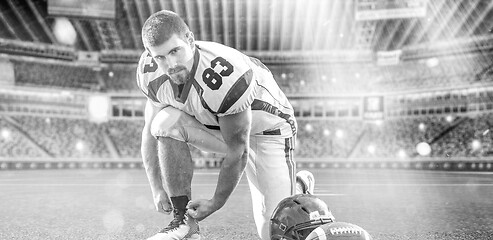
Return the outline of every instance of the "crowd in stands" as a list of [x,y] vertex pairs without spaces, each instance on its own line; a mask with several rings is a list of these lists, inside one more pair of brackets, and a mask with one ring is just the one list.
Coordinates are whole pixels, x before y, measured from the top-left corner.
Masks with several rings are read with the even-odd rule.
[[18,158],[29,157],[38,157],[42,155],[38,149],[26,138],[16,129],[9,124],[4,119],[0,118],[0,157]]
[[[385,120],[379,124],[357,120],[298,120],[299,129],[295,153],[296,158],[410,158],[419,157],[415,146],[422,141],[431,144],[431,153],[427,157],[449,158],[454,157],[485,157],[493,155],[493,138],[490,130],[493,126],[493,113],[474,116],[442,117],[433,116],[412,118],[398,118]],[[25,116],[11,117],[17,123],[18,129],[8,122],[0,119],[0,157],[38,157],[44,155],[39,151],[43,151],[57,158],[102,158],[115,157],[110,154],[111,144],[117,150],[119,158],[140,158],[140,137],[143,121],[115,120],[100,124],[92,123],[86,120],[77,119],[48,118]],[[217,156],[191,147],[192,157],[213,157]],[[112,143],[104,141],[105,133]]]
[[[462,115],[453,119],[430,115],[426,117],[392,118],[377,124],[356,120],[319,118],[308,120],[300,118],[297,144],[295,152],[297,157],[304,158],[417,157],[416,144],[422,142],[430,143],[432,150],[429,157],[481,157],[493,155],[493,142],[490,131],[493,122],[491,113],[479,115]],[[275,78],[286,94],[308,95],[319,94],[327,95],[364,92],[421,89],[469,84],[479,81],[489,81],[493,74],[489,74],[490,62],[479,63],[473,55],[460,58],[433,59],[407,62],[395,66],[371,67],[337,65],[330,67],[299,65],[269,66]],[[113,120],[99,125],[82,119],[17,116],[12,118],[19,128],[14,127],[9,121],[0,120],[0,129],[8,138],[0,136],[0,157],[39,156],[43,154],[61,158],[88,157],[103,158],[111,157],[132,158],[140,158],[140,137],[143,120]],[[92,90],[93,92],[102,90],[120,92],[138,91],[135,81],[135,67],[131,64],[112,64],[96,70],[91,67],[13,60],[16,85],[27,86],[43,86]],[[191,147],[193,157],[207,157],[212,155]]]
[[[412,157],[417,156],[416,145],[421,142],[430,142],[437,137],[449,127],[453,124],[442,117],[431,116],[431,117],[410,118],[390,119],[383,122],[371,123],[365,123],[365,133],[360,140],[360,143],[353,153],[353,157],[386,157],[390,158],[394,157]],[[433,150],[433,154],[437,153]]]
[[[491,81],[493,75],[491,70],[493,61],[480,55],[434,58],[402,62],[398,65],[386,66],[377,66],[370,64],[333,64],[325,65],[310,64],[272,65],[268,66],[277,82],[286,94],[318,94],[322,95],[339,94],[355,94],[373,92],[388,92],[404,90],[442,88],[447,85],[456,87],[465,86],[479,82]],[[32,62],[17,60],[11,60],[14,64],[16,81],[16,85],[31,85],[95,90],[116,91],[138,91],[135,82],[135,76],[136,64],[110,64],[99,67],[98,71],[86,66],[77,66],[65,64],[61,65],[52,63]]]
[[286,93],[291,94],[322,94],[326,95],[355,94],[373,92],[389,92],[407,90],[432,89],[436,89],[453,86],[454,87],[466,87],[472,84],[488,82],[493,79],[490,69],[492,68],[492,60],[484,61],[476,57],[463,57],[459,58],[453,58],[441,59],[435,58],[417,61],[411,61],[392,66],[350,65],[338,64],[340,65],[318,66],[314,65],[310,66],[301,65],[285,66],[269,66],[277,82]]
[[110,67],[102,69],[101,73],[103,80],[104,78],[105,86],[107,91],[119,92],[124,91],[139,91],[136,82],[136,65],[131,65],[115,64]]
[[128,157],[132,158],[140,157],[140,144],[141,134],[144,123],[144,121],[128,121],[121,120],[117,121],[110,121],[105,124],[115,145],[119,152],[121,157]]
[[432,144],[432,148],[437,150],[432,152],[432,156],[443,157],[443,156],[448,157],[452,156],[457,157],[476,157],[489,156],[493,155],[493,138],[490,129],[493,130],[493,114],[485,114],[475,117],[473,116],[469,117],[465,117],[463,121],[441,139]]
[[[16,116],[14,117],[9,117],[13,123],[10,123],[0,118],[0,158],[5,157],[9,158],[30,157],[80,158],[106,158],[115,157],[111,153],[111,149],[116,149],[116,158],[140,158],[141,133],[143,125],[143,120],[114,120],[100,124],[93,123],[87,120],[82,119],[52,118],[29,116]],[[192,157],[198,158],[203,157],[216,157],[215,154],[204,152],[190,145]]]
[[320,158],[327,157],[344,158],[348,157],[364,129],[361,120],[346,120],[342,121],[328,120],[298,120],[298,131],[297,142],[295,150],[295,156],[303,158]]
[[63,158],[100,157],[110,157],[110,153],[106,147],[103,137],[104,132],[101,126],[82,119],[50,118],[25,116],[17,116],[12,118],[25,131],[26,137],[31,139],[37,143],[51,155],[55,157]]
[[47,63],[20,61],[13,61],[14,65],[15,81],[16,85],[20,86],[53,87],[78,89],[95,90],[100,90],[102,85],[99,80],[98,72],[89,67],[56,64],[52,63]]

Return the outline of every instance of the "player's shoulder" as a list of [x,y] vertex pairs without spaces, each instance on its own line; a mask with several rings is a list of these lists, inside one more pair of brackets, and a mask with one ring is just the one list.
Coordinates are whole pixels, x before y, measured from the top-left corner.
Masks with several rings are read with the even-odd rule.
[[151,82],[155,82],[155,80],[166,80],[166,78],[163,78],[163,74],[162,70],[158,68],[158,66],[150,54],[145,50],[140,56],[136,71],[136,77],[137,83],[139,87],[146,95],[150,87],[158,87],[162,84],[151,84]]
[[247,61],[248,57],[244,54],[236,49],[230,47],[219,43],[214,42],[202,41],[196,41],[196,45],[201,53],[202,57],[210,61],[218,57],[220,57],[227,60],[229,64],[240,67],[247,66]]
[[250,66],[247,61],[247,56],[237,50],[218,43],[202,41],[197,41],[196,45],[200,54],[200,65],[197,69],[195,78],[201,89],[201,96],[204,101],[212,112],[219,114],[227,113],[234,108],[234,105],[241,105],[243,101],[247,101],[249,97],[244,95],[251,90],[250,86],[253,76]]
[[[146,66],[152,65],[152,63],[155,63],[151,55],[146,50],[142,52],[139,59],[137,67],[137,73],[139,74],[143,74],[146,72],[144,71]],[[157,70],[157,64],[153,64],[155,65],[155,69],[153,70]],[[148,68],[147,71],[149,70]]]

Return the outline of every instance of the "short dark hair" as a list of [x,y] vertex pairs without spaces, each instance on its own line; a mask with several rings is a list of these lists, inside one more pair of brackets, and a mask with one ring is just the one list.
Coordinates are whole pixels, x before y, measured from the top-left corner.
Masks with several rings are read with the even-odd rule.
[[179,36],[184,38],[189,31],[189,28],[182,18],[177,14],[171,11],[166,10],[162,10],[151,15],[145,22],[142,28],[142,39],[144,46],[157,46],[163,43],[171,38],[175,33]]

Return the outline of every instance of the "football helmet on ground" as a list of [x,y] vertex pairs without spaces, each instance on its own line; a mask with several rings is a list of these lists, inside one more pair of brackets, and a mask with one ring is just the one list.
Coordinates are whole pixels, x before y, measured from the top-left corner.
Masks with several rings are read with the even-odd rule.
[[280,202],[274,211],[270,221],[270,234],[272,240],[304,240],[314,229],[323,224],[334,222],[335,219],[325,202],[313,195],[307,194],[298,194],[293,196],[286,198]]

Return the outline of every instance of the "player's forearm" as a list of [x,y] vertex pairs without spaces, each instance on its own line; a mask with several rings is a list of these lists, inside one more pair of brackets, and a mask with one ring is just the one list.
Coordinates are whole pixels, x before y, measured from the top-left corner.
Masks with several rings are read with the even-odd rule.
[[248,159],[248,146],[241,151],[234,153],[229,151],[222,164],[215,193],[213,199],[212,199],[217,210],[223,206],[238,184],[241,178],[243,172],[246,166]]
[[144,166],[148,180],[152,190],[153,194],[160,192],[164,192],[164,189],[162,181],[158,155],[157,154],[157,144],[155,139],[151,136],[143,134],[141,148],[141,152]]

